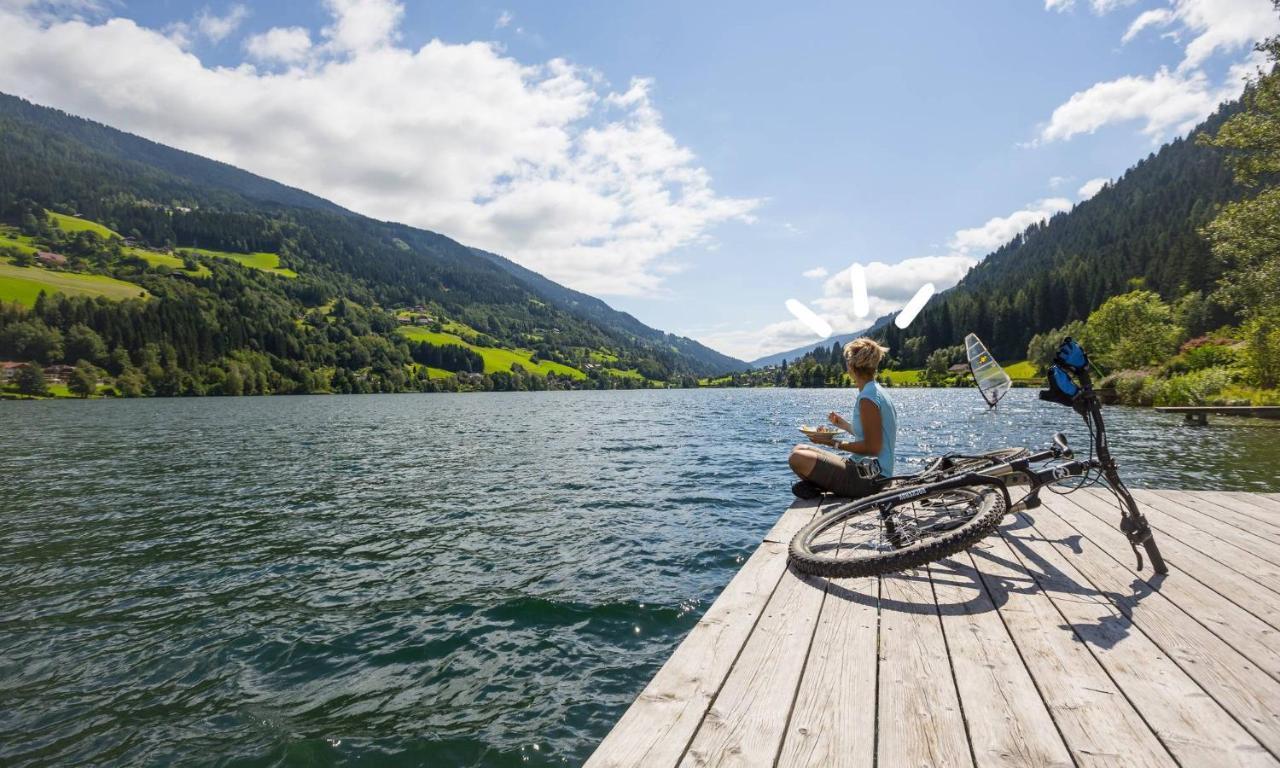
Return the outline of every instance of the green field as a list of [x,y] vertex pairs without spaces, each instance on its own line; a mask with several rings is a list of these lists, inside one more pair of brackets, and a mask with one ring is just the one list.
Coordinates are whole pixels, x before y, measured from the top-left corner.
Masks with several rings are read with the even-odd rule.
[[1003,367],[1007,373],[1013,380],[1038,380],[1042,378],[1037,372],[1035,365],[1029,361],[1023,360]]
[[527,371],[547,375],[552,373],[577,379],[586,379],[586,374],[579,370],[562,364],[544,360],[534,363],[530,359],[531,353],[525,350],[512,350],[480,346],[469,343],[459,336],[451,333],[433,332],[423,327],[400,327],[399,332],[407,338],[414,341],[423,341],[438,345],[452,344],[466,347],[481,355],[484,360],[484,373],[491,373],[511,370],[512,363],[518,363]]
[[10,227],[0,227],[0,246],[10,247],[22,252],[34,255],[40,250],[34,243],[33,238],[27,236],[21,235],[18,230]]
[[280,267],[280,260],[278,254],[262,252],[248,253],[237,253],[198,248],[180,248],[179,251],[189,251],[195,254],[216,258],[232,260],[246,267],[267,272],[288,278],[297,278],[297,273],[290,269]]
[[65,232],[70,233],[85,231],[93,232],[105,240],[119,235],[105,226],[95,222],[51,211],[46,211],[51,220],[61,229]]
[[914,385],[920,385],[921,379],[922,369],[910,369],[904,370],[883,371],[878,375],[878,379],[887,383],[891,386]]
[[16,301],[27,306],[34,306],[37,297],[40,292],[85,296],[103,296],[117,300],[144,297],[148,295],[144,288],[134,284],[99,275],[59,272],[36,267],[20,267],[0,262],[0,300]]

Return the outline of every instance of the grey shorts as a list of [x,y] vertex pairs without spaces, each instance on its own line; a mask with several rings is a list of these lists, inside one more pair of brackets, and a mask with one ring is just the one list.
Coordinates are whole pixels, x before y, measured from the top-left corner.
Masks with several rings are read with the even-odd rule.
[[818,451],[818,461],[807,480],[825,491],[841,497],[856,498],[871,495],[884,487],[888,480],[878,473],[878,464],[874,465],[875,473],[873,477],[864,477],[859,466],[862,462],[826,451]]

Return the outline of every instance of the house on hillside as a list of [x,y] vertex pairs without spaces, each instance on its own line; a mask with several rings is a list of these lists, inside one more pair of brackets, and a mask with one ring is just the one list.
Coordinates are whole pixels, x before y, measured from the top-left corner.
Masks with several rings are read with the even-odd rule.
[[952,364],[948,369],[949,373],[955,375],[963,375],[969,373],[970,370],[968,364],[963,363]]
[[10,382],[15,378],[19,370],[29,364],[24,362],[6,361],[0,361],[0,382]]
[[71,376],[75,369],[74,366],[62,364],[55,364],[43,367],[43,373],[45,378],[48,383],[67,384]]
[[36,254],[36,259],[45,266],[64,266],[67,262],[67,258],[63,255],[52,252],[45,251],[41,251]]

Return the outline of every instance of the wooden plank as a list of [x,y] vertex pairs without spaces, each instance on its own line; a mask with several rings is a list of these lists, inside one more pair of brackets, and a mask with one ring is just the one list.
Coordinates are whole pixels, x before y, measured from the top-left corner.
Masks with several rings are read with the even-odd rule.
[[1216,491],[1214,495],[1230,500],[1244,506],[1236,506],[1256,519],[1262,520],[1280,526],[1280,500],[1271,498],[1264,494],[1235,491]]
[[988,539],[990,547],[970,549],[973,561],[1060,732],[1079,766],[1166,766],[1175,764],[1168,752],[1085,645],[1064,626],[1060,613],[1002,539]]
[[[1158,534],[1179,540],[1184,544],[1196,549],[1237,572],[1249,577],[1269,589],[1274,585],[1280,585],[1280,566],[1255,555],[1251,549],[1246,549],[1201,529],[1177,515],[1176,505],[1168,499],[1157,497],[1133,498]],[[1104,491],[1083,490],[1077,493],[1094,493],[1110,501],[1111,495]],[[1168,511],[1174,507],[1174,514]]]
[[[1169,656],[1253,736],[1274,755],[1280,752],[1280,684],[1256,664],[1204,627],[1160,591],[1151,590],[1144,585],[1134,590],[1134,573],[1127,562],[1115,559],[1099,548],[1092,540],[1086,538],[1076,541],[1081,553],[1071,557],[1071,564],[1148,636],[1161,651]],[[1069,546],[1060,542],[1079,532],[1052,512],[1034,515],[1037,530],[1059,546]],[[1162,589],[1181,577],[1174,570],[1165,580]]]
[[1239,516],[1223,514],[1220,507],[1178,492],[1158,493],[1147,490],[1134,490],[1134,498],[1147,501],[1167,515],[1182,520],[1204,533],[1209,533],[1220,539],[1276,564],[1280,564],[1280,542],[1273,542],[1229,521]]
[[[1047,540],[1026,528],[1005,534],[1017,558],[1028,568],[1075,634],[1081,639],[1181,765],[1246,766],[1278,766],[1279,762],[1145,634],[1141,627],[1137,627],[1074,566],[1092,553],[1075,554],[1069,546]],[[1053,514],[1038,514],[1040,521]],[[1095,545],[1090,541],[1082,545],[1087,549]],[[1084,512],[1077,511],[1077,516],[1088,517]]]
[[[701,722],[713,696],[724,681],[786,569],[786,543],[765,541],[748,559],[729,584],[590,757],[587,766],[675,766]],[[817,509],[817,501],[797,502],[784,515],[793,534]],[[774,535],[790,537],[788,529],[775,526]]]
[[930,565],[929,569],[975,761],[983,766],[1073,766],[1070,753],[984,586],[968,555],[962,555]]
[[1255,507],[1206,491],[1189,492],[1160,489],[1148,492],[1153,493],[1226,523],[1266,541],[1271,548],[1280,550],[1280,528],[1268,521],[1258,519],[1259,510]]
[[973,764],[963,716],[927,571],[918,569],[881,577],[880,655],[878,689],[878,762],[886,766],[969,766]]
[[712,702],[680,766],[772,766],[777,757],[826,591],[826,580],[801,576],[788,569],[723,685]]
[[[1277,642],[1273,630],[1280,630],[1280,594],[1229,568],[1172,537],[1157,533],[1156,540],[1167,562],[1175,564],[1179,573],[1210,589],[1218,600],[1228,601],[1263,622],[1263,627],[1247,620],[1236,628],[1232,620],[1214,619],[1220,628],[1232,634],[1242,631],[1265,635],[1271,643]],[[1095,541],[1100,547],[1118,559],[1132,558],[1132,550],[1123,534],[1116,527],[1118,519],[1110,500],[1078,491],[1065,497],[1057,497],[1045,504]],[[1148,584],[1170,596],[1188,588],[1187,579],[1168,581],[1154,578],[1155,574],[1148,568],[1139,575]],[[1096,523],[1092,526],[1081,516],[1072,511],[1075,506],[1092,517]],[[1218,610],[1200,619],[1219,615]]]
[[778,762],[778,766],[811,766],[815,768],[869,768],[875,761],[875,737],[879,584],[879,578],[833,579],[829,585]]

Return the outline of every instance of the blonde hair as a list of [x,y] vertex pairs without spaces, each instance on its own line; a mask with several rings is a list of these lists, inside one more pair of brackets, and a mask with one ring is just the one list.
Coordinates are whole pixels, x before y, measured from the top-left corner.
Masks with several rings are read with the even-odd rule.
[[868,377],[874,377],[879,364],[889,349],[869,337],[861,337],[850,342],[843,347],[843,357],[847,368]]

